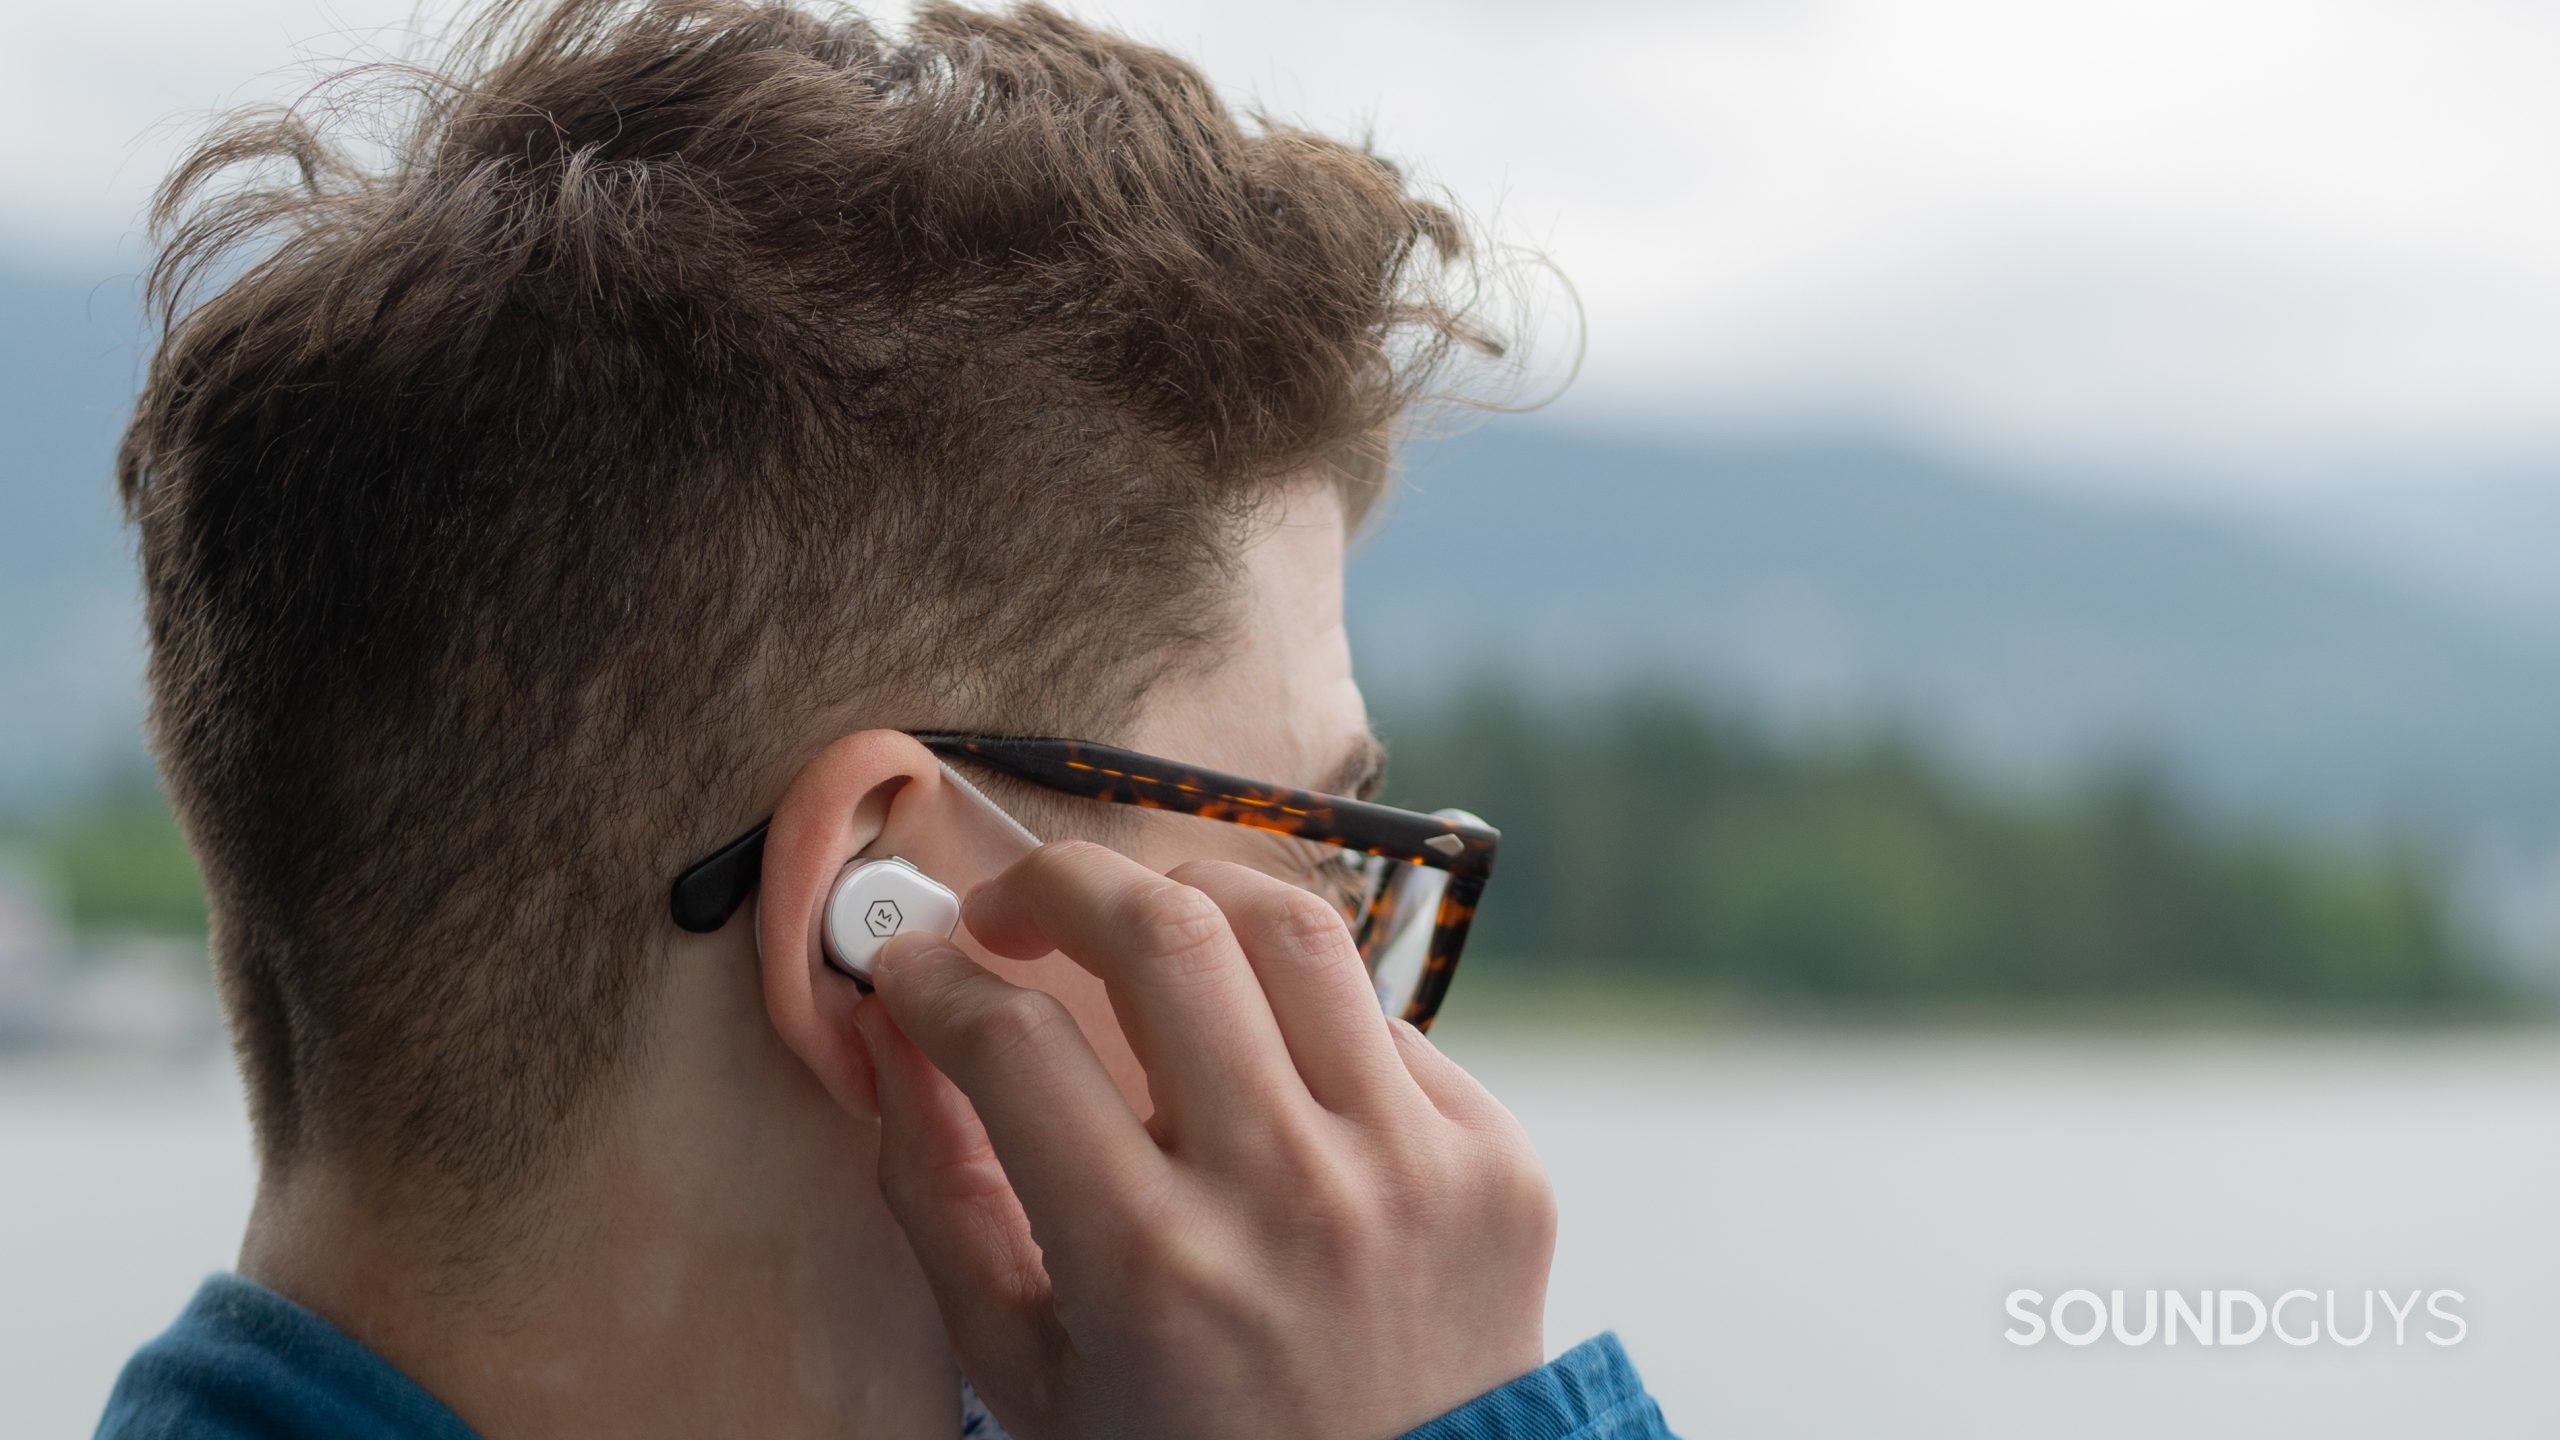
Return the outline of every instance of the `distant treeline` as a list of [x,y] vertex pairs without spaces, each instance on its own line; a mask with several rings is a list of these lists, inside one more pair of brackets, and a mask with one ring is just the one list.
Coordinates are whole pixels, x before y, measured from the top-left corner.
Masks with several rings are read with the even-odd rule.
[[1469,971],[1699,981],[1745,997],[1863,1002],[2095,1000],[2277,1002],[2409,1010],[2494,1000],[2500,987],[2457,936],[2440,877],[2419,855],[2344,851],[2285,836],[2234,833],[2189,815],[2158,780],[2128,770],[2027,798],[1966,781],[1891,737],[1828,745],[1785,744],[1687,699],[1630,694],[1593,706],[1539,707],[1504,686],[1485,686],[1441,704],[1381,717],[1392,751],[1389,798],[1425,809],[1454,804],[1478,811],[1504,832],[1500,866],[1470,945]]
[[26,864],[70,927],[79,932],[115,931],[180,936],[203,934],[207,916],[197,871],[154,779],[146,772],[112,781],[82,802],[56,806],[0,826],[0,864]]
[[[1513,688],[1486,685],[1442,703],[1381,716],[1393,753],[1388,798],[1419,807],[1466,806],[1503,829],[1502,861],[1469,951],[1468,975],[1712,988],[1740,998],[1868,1003],[2074,1000],[2282,1002],[2407,1011],[2496,1001],[2499,987],[2457,936],[2440,878],[2420,855],[2340,850],[2281,835],[2235,833],[2190,815],[2158,781],[2127,772],[2025,797],[1967,780],[1891,737],[1807,745],[1722,715],[1692,699],[1627,694],[1597,705],[1539,706]],[[205,915],[193,865],[147,777],[40,822],[0,828],[0,848],[34,860],[75,928],[200,933]]]

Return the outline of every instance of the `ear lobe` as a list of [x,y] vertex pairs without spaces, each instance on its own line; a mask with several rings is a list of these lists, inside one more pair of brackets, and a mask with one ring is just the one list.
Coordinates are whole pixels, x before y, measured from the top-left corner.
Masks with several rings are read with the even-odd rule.
[[836,740],[811,759],[794,778],[777,805],[766,839],[754,917],[764,998],[774,1028],[842,1106],[866,1118],[878,1114],[874,1078],[853,1018],[863,997],[854,982],[826,968],[820,947],[823,901],[845,863],[880,839],[900,801],[920,799],[913,791],[934,789],[940,778],[940,763],[918,741],[898,731],[870,730]]

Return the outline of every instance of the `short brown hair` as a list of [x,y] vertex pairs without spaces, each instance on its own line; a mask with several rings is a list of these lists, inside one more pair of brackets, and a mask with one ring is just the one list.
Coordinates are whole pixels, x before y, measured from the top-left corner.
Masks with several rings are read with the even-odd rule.
[[328,1153],[439,1212],[484,1213],[522,1194],[573,1146],[610,1070],[626,1059],[664,967],[666,879],[750,820],[824,717],[1109,733],[1150,683],[1219,636],[1238,524],[1287,477],[1330,473],[1359,508],[1380,483],[1389,428],[1453,348],[1481,343],[1438,282],[1467,251],[1458,221],[1367,150],[1232,113],[1184,62],[1033,6],[998,15],[931,4],[897,37],[850,13],[726,0],[500,6],[438,72],[385,66],[347,79],[322,114],[393,93],[394,138],[375,164],[304,113],[233,117],[170,177],[155,208],[161,341],[119,461],[147,585],[155,747],[212,897],[213,951],[267,1165]]

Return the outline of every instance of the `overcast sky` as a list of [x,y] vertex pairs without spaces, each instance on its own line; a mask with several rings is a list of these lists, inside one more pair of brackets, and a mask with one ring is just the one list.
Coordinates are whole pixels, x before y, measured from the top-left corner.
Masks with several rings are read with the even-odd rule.
[[[2560,5],[2519,0],[1738,0],[1673,6],[1305,0],[1259,5],[1119,0],[1073,8],[1191,54],[1232,91],[1326,128],[1361,128],[1569,273],[1587,306],[1590,357],[1563,416],[1679,425],[1850,422],[2063,470],[2171,468],[2268,492],[2385,470],[2411,486],[2453,469],[2560,461]],[[399,44],[411,6],[349,0],[97,0],[17,7],[0,48],[0,248],[56,265],[136,264],[135,212],[168,156],[208,106],[300,93],[325,63]]]

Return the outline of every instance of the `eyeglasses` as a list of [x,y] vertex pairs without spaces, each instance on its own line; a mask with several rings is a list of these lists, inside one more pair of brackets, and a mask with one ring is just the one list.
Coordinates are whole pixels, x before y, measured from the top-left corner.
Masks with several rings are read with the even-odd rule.
[[[1064,794],[1235,824],[1334,847],[1346,881],[1338,898],[1384,1010],[1427,1030],[1441,1007],[1496,856],[1499,832],[1464,811],[1419,812],[1252,781],[1093,742],[933,732],[912,737],[945,759],[963,759]],[[694,934],[718,931],[744,903],[757,885],[768,820],[685,871],[673,884],[669,906],[676,925]]]

